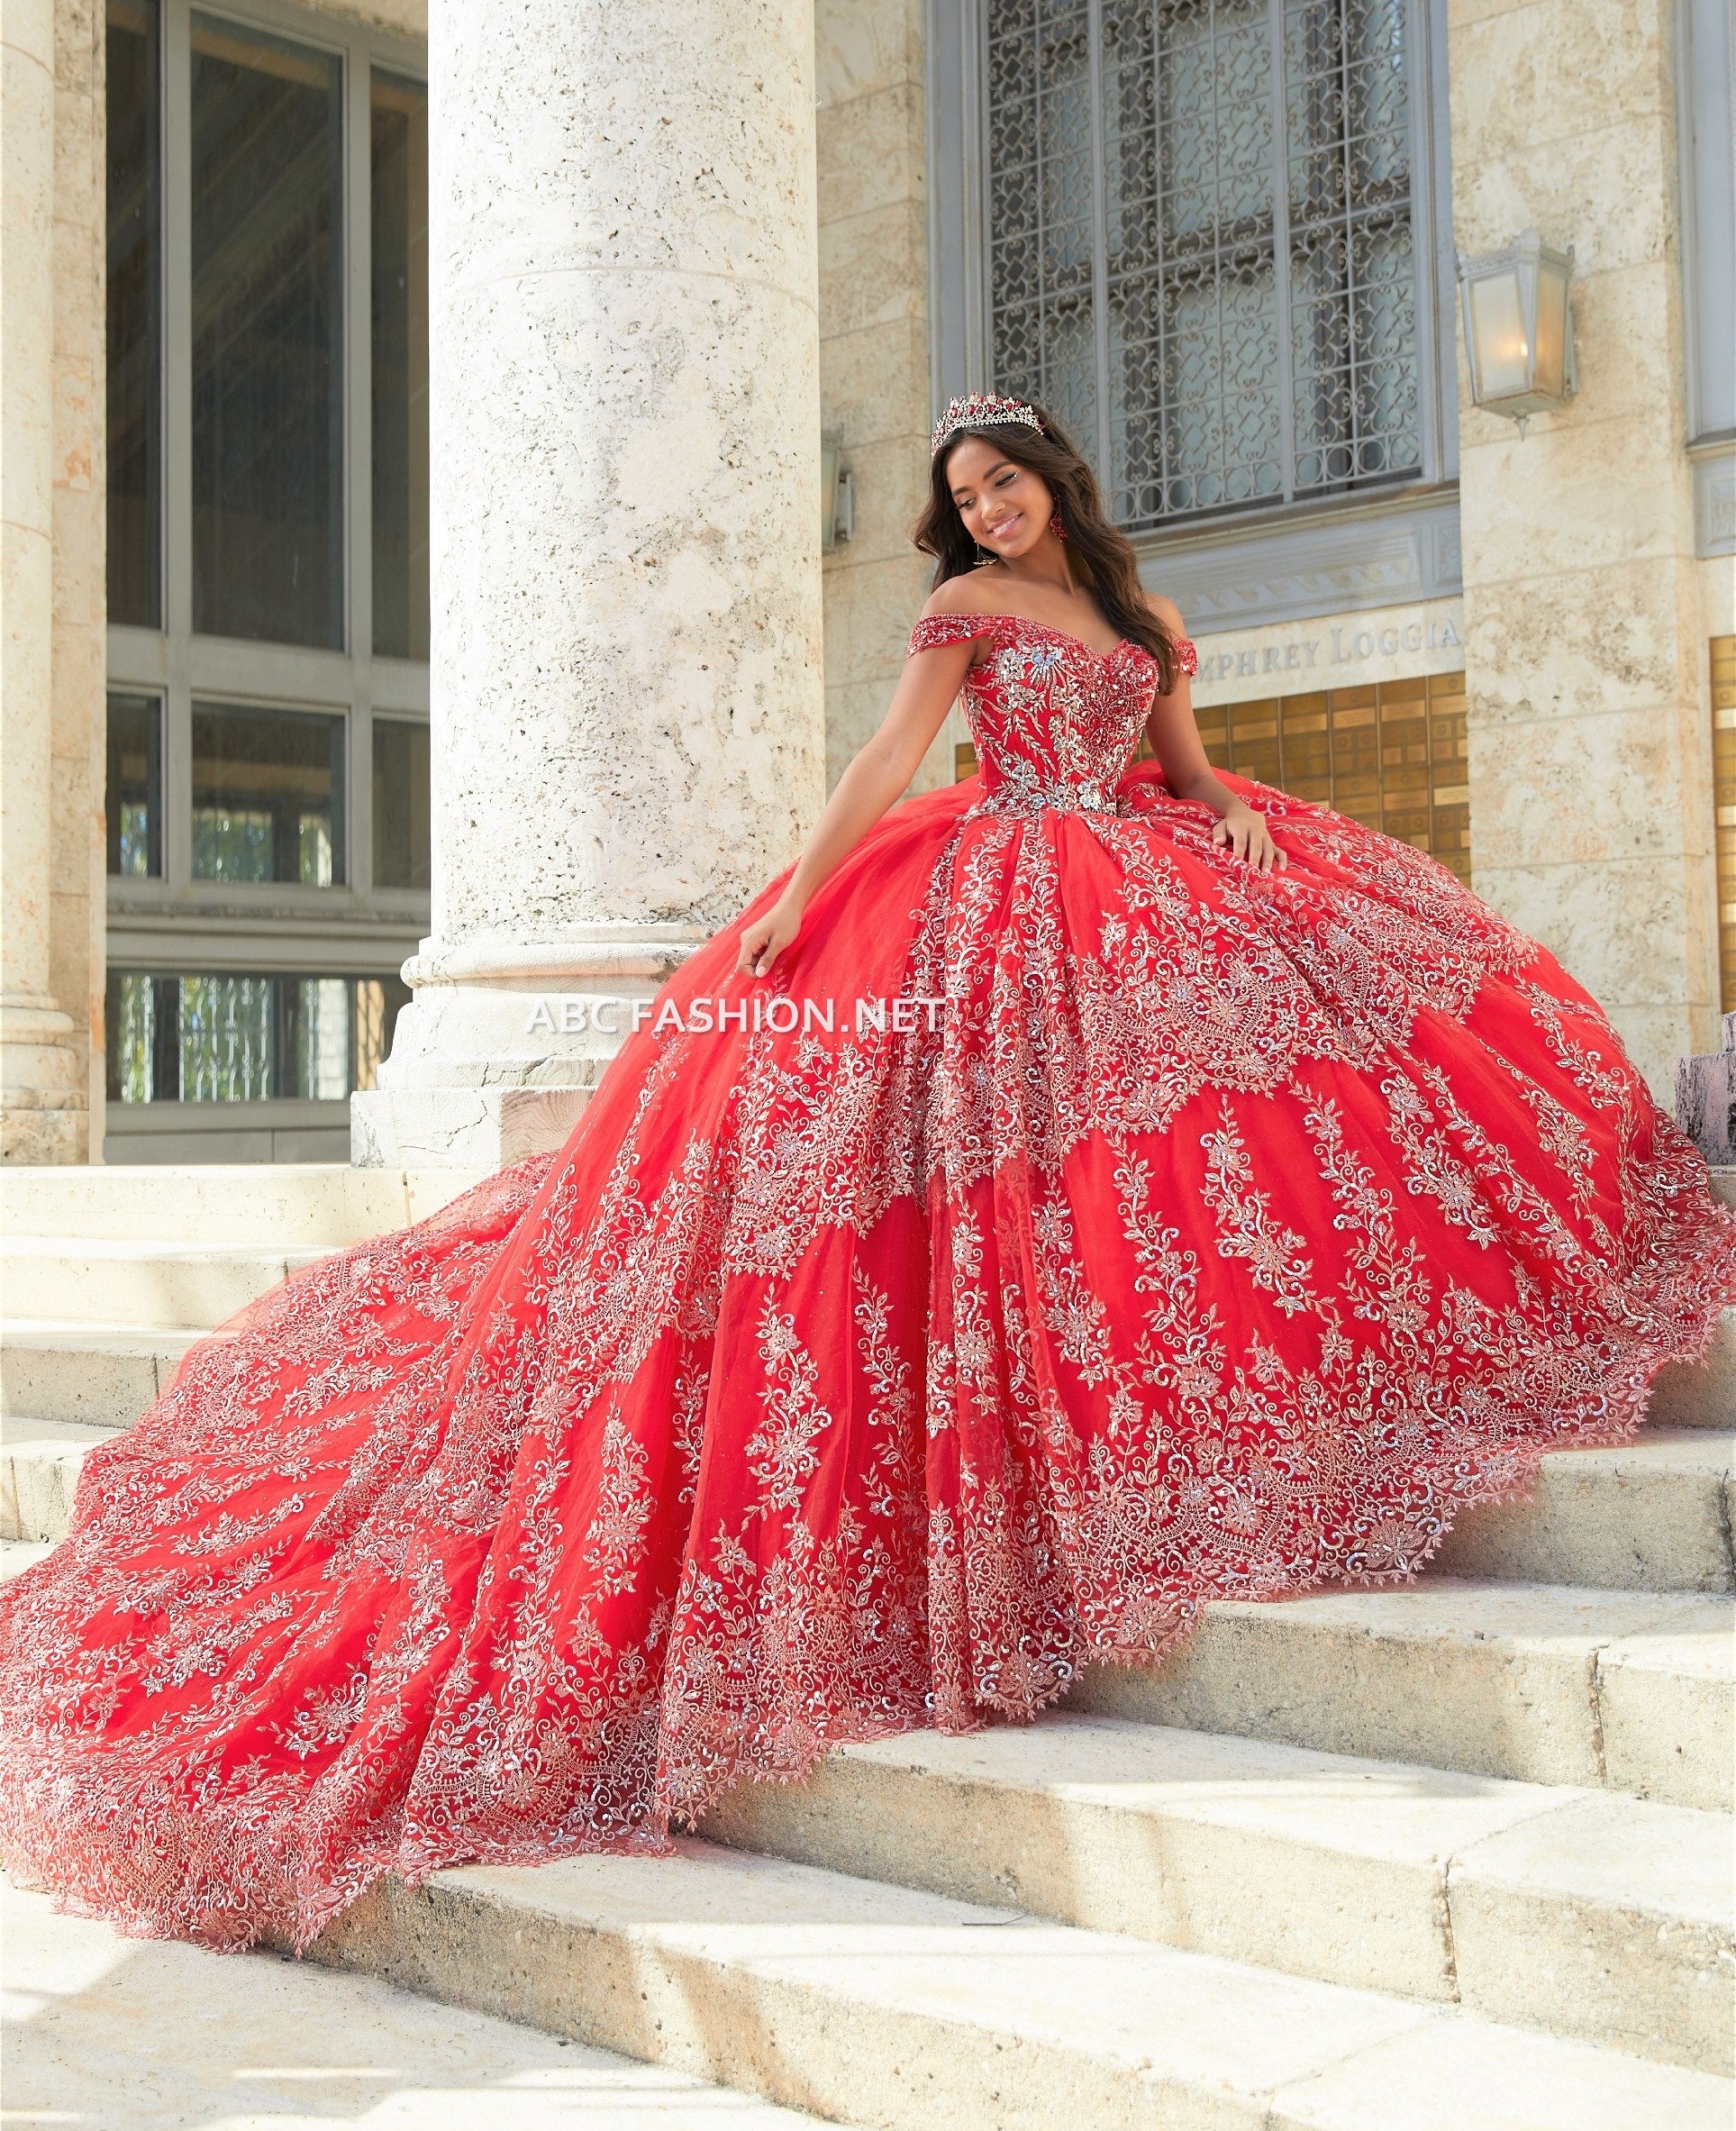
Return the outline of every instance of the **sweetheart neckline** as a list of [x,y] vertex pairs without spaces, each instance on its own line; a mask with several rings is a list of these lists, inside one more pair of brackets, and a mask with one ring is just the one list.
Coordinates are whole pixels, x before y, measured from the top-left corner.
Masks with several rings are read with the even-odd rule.
[[1076,633],[1027,616],[1013,614],[972,614],[961,613],[956,615],[937,615],[932,618],[936,620],[955,618],[983,623],[1003,622],[1041,631],[1077,645],[1101,662],[1107,663],[1122,651],[1131,647],[1140,649],[1132,638],[1119,638],[1108,651],[1102,651]]

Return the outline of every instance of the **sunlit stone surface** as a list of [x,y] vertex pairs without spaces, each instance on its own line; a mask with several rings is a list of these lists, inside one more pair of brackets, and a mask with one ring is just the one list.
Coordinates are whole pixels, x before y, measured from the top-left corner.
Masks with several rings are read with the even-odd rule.
[[1677,1057],[1712,1050],[1718,997],[1705,637],[1718,625],[1703,609],[1694,542],[1682,322],[1672,14],[1668,0],[1596,9],[1561,0],[1524,6],[1505,3],[1456,13],[1450,26],[1454,238],[1468,254],[1495,248],[1529,225],[1577,251],[1573,290],[1580,389],[1564,412],[1536,416],[1524,440],[1508,421],[1460,401],[1460,490],[1473,866],[1477,891],[1550,948],[1599,999],[1663,1102],[1669,1102]]
[[200,2125],[232,2130],[271,2123],[362,2131],[551,2131],[581,2124],[586,2131],[802,2131],[813,2119],[736,2093],[721,2092],[666,2066],[645,2064],[358,1977],[261,1953],[228,1958],[182,1944],[126,1940],[102,1922],[55,1915],[48,1899],[0,1883],[6,1954],[5,2044],[6,2102],[21,2123],[126,2126]]
[[564,1137],[612,1042],[593,1033],[550,1035],[539,999],[644,994],[795,853],[823,797],[818,478],[819,410],[811,0],[765,0],[658,12],[575,0],[435,0],[430,20],[434,869],[432,936],[409,970],[416,989],[377,1092],[355,1100],[355,1157],[368,1162],[502,1161]]

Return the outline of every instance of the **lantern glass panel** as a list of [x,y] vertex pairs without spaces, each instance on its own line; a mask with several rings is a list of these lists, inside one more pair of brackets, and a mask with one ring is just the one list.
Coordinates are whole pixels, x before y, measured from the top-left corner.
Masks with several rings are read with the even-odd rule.
[[1566,397],[1568,278],[1545,263],[1539,269],[1537,303],[1534,389],[1555,398]]
[[1487,401],[1524,393],[1531,387],[1531,354],[1525,330],[1518,271],[1510,268],[1471,283],[1470,300],[1481,398]]

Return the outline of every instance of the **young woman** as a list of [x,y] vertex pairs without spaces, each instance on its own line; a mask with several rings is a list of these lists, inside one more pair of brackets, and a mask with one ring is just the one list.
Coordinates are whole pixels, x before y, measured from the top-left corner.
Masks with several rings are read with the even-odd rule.
[[[1093,1661],[1158,1657],[1209,1599],[1411,1575],[1467,1502],[1522,1489],[1549,1447],[1619,1440],[1639,1423],[1659,1364],[1702,1352],[1736,1277],[1736,1230],[1590,999],[1540,950],[1422,854],[1320,808],[1210,770],[1189,713],[1193,653],[1173,607],[1147,599],[1082,460],[1041,409],[974,399],[943,417],[919,541],[939,567],[886,724],[843,777],[800,863],[672,979],[560,1154],[517,1166],[421,1226],[325,1261],[192,1352],[168,1394],[86,1466],[68,1543],[7,1590],[0,1637],[0,1835],[12,1869],[131,1928],[240,1944],[268,1930],[304,1942],[377,1875],[662,1843],[741,1779],[800,1777],[835,1742],[1032,1716]],[[961,689],[982,775],[894,807]]]

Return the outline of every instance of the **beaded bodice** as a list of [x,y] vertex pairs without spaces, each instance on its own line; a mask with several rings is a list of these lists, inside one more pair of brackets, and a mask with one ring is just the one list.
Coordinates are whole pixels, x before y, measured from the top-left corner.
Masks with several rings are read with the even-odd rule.
[[[968,640],[987,640],[990,656],[968,671],[962,697],[985,787],[984,808],[996,812],[1053,808],[1072,812],[1118,812],[1117,788],[1134,754],[1153,699],[1159,668],[1145,649],[1125,639],[1104,655],[1069,633],[1020,615],[945,615],[919,620],[910,640],[912,653]],[[1198,669],[1194,646],[1181,639],[1176,646],[1183,672]]]

